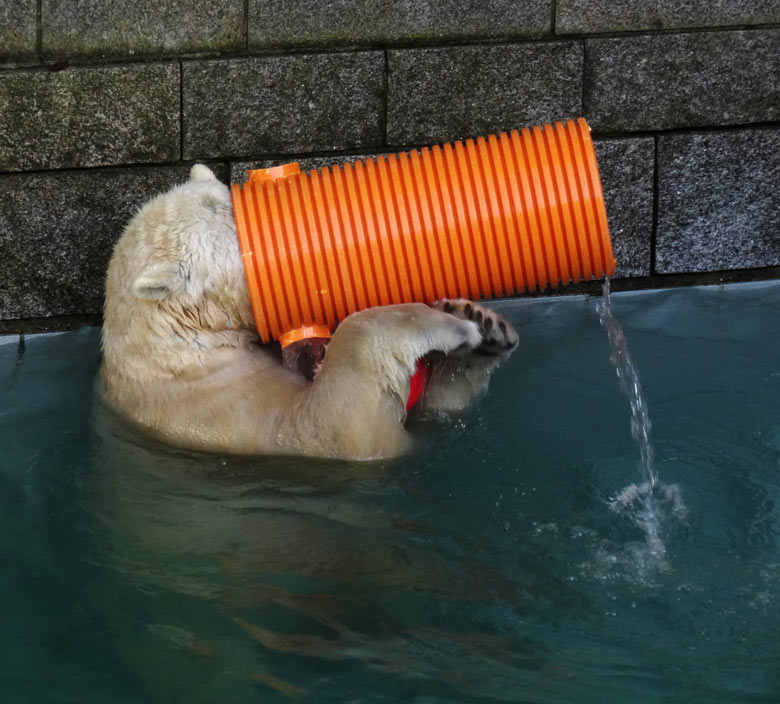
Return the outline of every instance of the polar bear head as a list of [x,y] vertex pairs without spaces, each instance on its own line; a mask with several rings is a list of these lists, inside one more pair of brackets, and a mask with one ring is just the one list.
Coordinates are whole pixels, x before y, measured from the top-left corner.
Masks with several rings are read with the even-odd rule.
[[244,343],[255,335],[250,301],[237,239],[229,191],[206,166],[198,164],[192,167],[189,180],[149,201],[130,222],[116,245],[108,268],[103,331],[104,366],[121,365],[121,373],[144,377],[174,373],[192,364],[191,357],[197,350]]

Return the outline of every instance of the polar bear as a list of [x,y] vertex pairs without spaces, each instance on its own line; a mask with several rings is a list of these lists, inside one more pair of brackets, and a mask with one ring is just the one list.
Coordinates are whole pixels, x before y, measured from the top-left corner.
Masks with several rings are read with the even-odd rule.
[[284,369],[272,347],[261,345],[257,336],[235,228],[229,191],[207,167],[196,163],[188,181],[151,200],[134,216],[116,245],[107,272],[102,338],[103,360],[100,375],[102,394],[113,409],[169,443],[196,450],[243,454],[301,455],[360,460],[398,456],[410,448],[410,437],[404,427],[410,382],[417,360],[427,356],[435,361],[422,401],[423,408],[452,412],[461,410],[486,389],[491,371],[514,350],[519,338],[510,323],[496,313],[467,300],[442,301],[433,306],[417,303],[372,308],[348,315],[337,327],[313,382]]

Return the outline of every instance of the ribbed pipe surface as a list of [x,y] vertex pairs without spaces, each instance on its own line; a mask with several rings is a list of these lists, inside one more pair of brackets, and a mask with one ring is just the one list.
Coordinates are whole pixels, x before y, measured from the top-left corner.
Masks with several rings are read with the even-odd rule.
[[234,212],[258,330],[264,342],[304,326],[325,325],[332,328],[349,313],[373,306],[405,302],[431,302],[446,297],[490,298],[613,274],[615,266],[598,171],[589,129],[584,118],[382,157],[371,158],[304,173],[286,167],[284,176],[232,187]]

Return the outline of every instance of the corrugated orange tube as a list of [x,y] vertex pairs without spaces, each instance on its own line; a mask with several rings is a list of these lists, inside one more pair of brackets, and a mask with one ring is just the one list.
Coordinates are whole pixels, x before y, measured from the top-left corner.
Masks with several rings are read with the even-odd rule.
[[262,340],[278,339],[283,345],[308,337],[324,337],[349,313],[373,306],[415,301],[431,303],[445,297],[491,298],[611,275],[616,267],[589,125],[582,118],[403,153],[362,160],[303,173],[295,163],[251,172],[248,183],[231,187],[236,224],[258,331]]

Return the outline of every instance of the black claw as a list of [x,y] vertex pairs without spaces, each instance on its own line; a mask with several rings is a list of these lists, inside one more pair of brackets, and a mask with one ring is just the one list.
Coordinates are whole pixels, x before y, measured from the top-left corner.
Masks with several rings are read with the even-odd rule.
[[473,316],[473,308],[471,304],[467,304],[464,309],[464,312],[467,317],[471,320]]
[[493,325],[493,319],[489,317],[486,317],[485,319],[484,328],[485,326],[485,331],[488,332],[492,329]]
[[449,301],[445,301],[444,305],[443,306],[443,311],[446,313],[451,313],[453,309],[452,305]]
[[505,334],[506,334],[506,325],[504,321],[499,321],[498,326],[501,331]]
[[487,357],[493,357],[498,356],[498,352],[486,345],[482,345],[475,349],[477,354]]
[[481,323],[482,323],[483,317],[483,315],[481,311],[477,311],[476,316],[476,322]]

